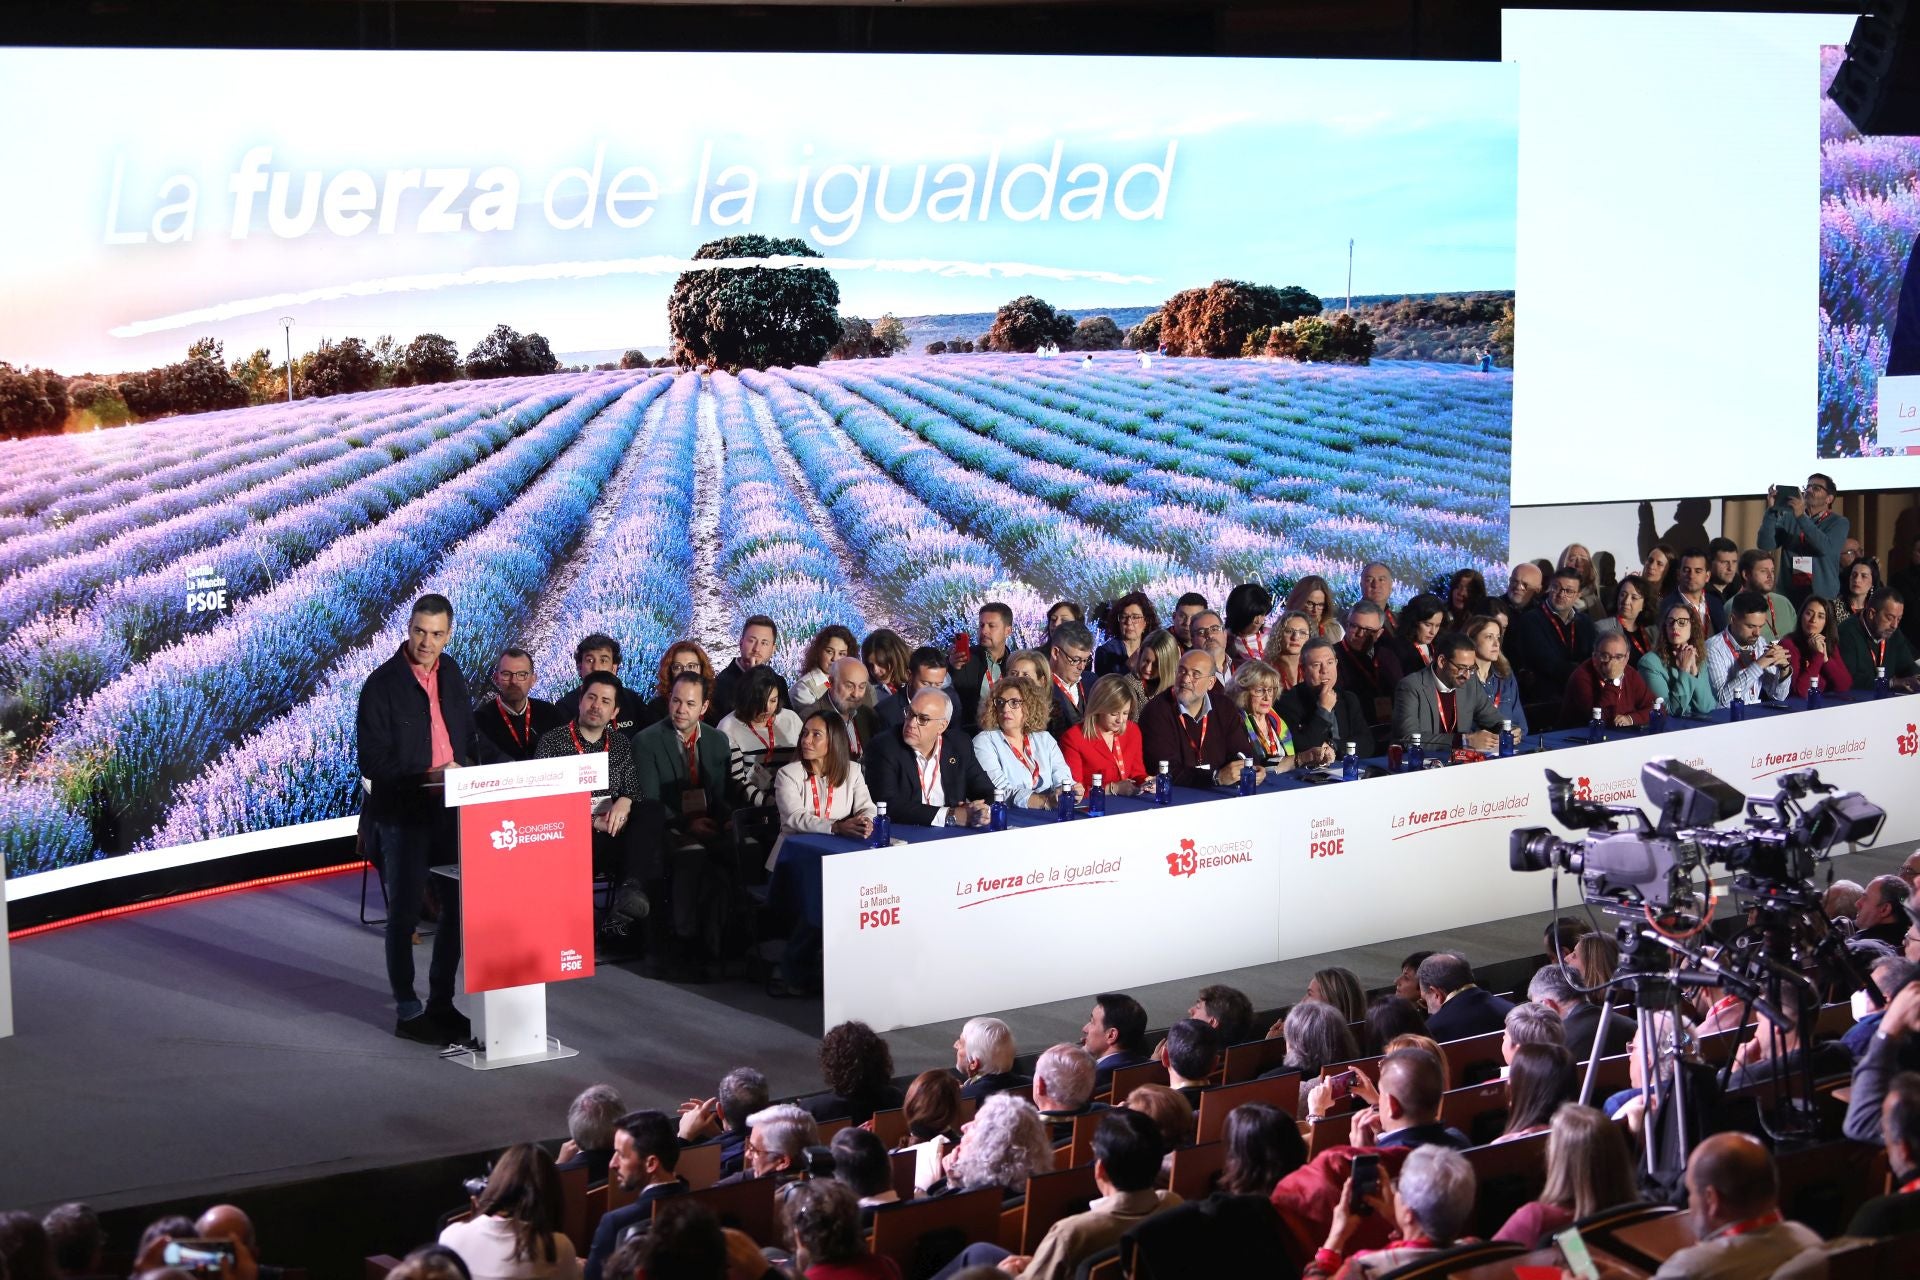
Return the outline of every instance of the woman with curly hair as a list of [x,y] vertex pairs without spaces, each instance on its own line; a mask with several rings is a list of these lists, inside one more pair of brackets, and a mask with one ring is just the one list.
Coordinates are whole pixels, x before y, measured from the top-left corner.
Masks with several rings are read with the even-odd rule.
[[713,664],[701,645],[691,639],[674,642],[663,654],[656,673],[656,693],[644,704],[636,722],[636,730],[661,722],[667,718],[667,692],[676,676],[686,673],[698,673],[712,687],[714,676]]
[[1447,596],[1447,629],[1462,630],[1470,621],[1484,612],[1488,596],[1484,578],[1478,569],[1464,568],[1455,572],[1449,581]]
[[1016,1203],[1024,1198],[1028,1177],[1053,1170],[1054,1154],[1046,1126],[1031,1102],[1010,1093],[998,1093],[983,1100],[974,1118],[963,1125],[959,1145],[945,1158],[946,1191],[999,1187],[1007,1201]]
[[902,1107],[906,1097],[890,1082],[895,1069],[888,1042],[862,1021],[847,1021],[830,1028],[820,1040],[818,1056],[827,1091],[800,1099],[798,1104],[820,1121],[848,1118],[855,1125],[865,1124],[875,1111]]
[[1305,614],[1289,610],[1271,630],[1263,656],[1264,662],[1273,669],[1279,679],[1279,691],[1283,693],[1299,682],[1299,660],[1306,644],[1314,635],[1313,623]]
[[1080,789],[1054,737],[1046,727],[1053,703],[1047,691],[1021,677],[1004,677],[980,703],[977,718],[980,731],[972,741],[980,765],[1012,805],[1041,809],[1054,807],[1062,791],[1078,793]]
[[821,629],[808,645],[803,658],[801,674],[791,688],[792,710],[804,719],[825,696],[830,683],[833,666],[841,658],[856,654],[860,643],[846,626],[831,624]]
[[1337,643],[1344,638],[1344,629],[1337,617],[1337,608],[1334,595],[1325,578],[1319,575],[1307,575],[1299,580],[1289,594],[1285,606],[1287,613],[1299,613],[1307,618],[1316,636]]

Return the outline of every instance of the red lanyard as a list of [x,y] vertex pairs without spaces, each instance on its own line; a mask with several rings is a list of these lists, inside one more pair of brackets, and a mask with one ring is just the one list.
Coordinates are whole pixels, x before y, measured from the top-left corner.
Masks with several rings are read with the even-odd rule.
[[1431,657],[1429,645],[1421,643],[1415,642],[1413,646],[1420,657],[1422,661],[1422,665],[1431,665]]
[[776,727],[770,720],[766,736],[762,738],[757,727],[750,721],[747,726],[757,741],[761,741],[769,755],[775,750]]
[[1716,1234],[1728,1238],[1735,1238],[1780,1223],[1783,1219],[1782,1213],[1777,1209],[1758,1216],[1729,1226]]
[[1920,1189],[1920,1175],[1917,1175],[1900,1185],[1899,1194],[1908,1194]]
[[525,750],[531,740],[531,705],[529,701],[524,715],[522,727],[516,730],[514,720],[497,698],[495,702],[497,711],[509,730],[510,736],[519,750]]
[[1888,642],[1887,638],[1878,643],[1878,647],[1873,649],[1875,660],[1874,664],[1877,669],[1885,666],[1885,653]]
[[699,786],[698,752],[699,730],[697,724],[690,738],[681,738],[681,745],[685,753],[689,785]]
[[1297,665],[1295,673],[1291,675],[1284,663],[1276,662],[1273,665],[1280,682],[1280,686],[1282,693],[1298,683]]
[[835,789],[834,784],[829,780],[827,788],[825,805],[821,803],[819,791],[819,775],[809,775],[812,808],[815,815],[823,819],[829,818],[831,814]]
[[1721,632],[1723,640],[1731,655],[1737,658],[1742,655],[1743,651],[1733,638],[1730,631]]
[[1637,629],[1627,626],[1624,620],[1619,620],[1621,633],[1629,645],[1631,657],[1635,660],[1646,652],[1646,646]]
[[[574,746],[576,754],[586,754],[588,749],[576,732],[577,720],[569,722],[568,730]],[[608,751],[607,734],[610,730],[603,729],[601,739],[595,750],[604,752]]]
[[1079,706],[1079,692],[1077,686],[1071,688],[1059,679],[1058,674],[1053,674],[1051,678],[1056,686],[1067,699],[1070,705],[1076,708]]
[[939,779],[939,755],[941,744],[937,739],[935,750],[929,762],[932,766],[930,770],[916,758],[916,765],[923,802],[928,804],[932,803],[931,793],[934,785]]
[[1200,730],[1197,742],[1193,737],[1190,730],[1186,726],[1186,721],[1190,718],[1182,711],[1178,713],[1181,715],[1183,732],[1194,751],[1196,762],[1202,759],[1204,745],[1210,713],[1210,709],[1200,717]]
[[1446,700],[1442,693],[1436,689],[1436,704],[1443,733],[1451,735],[1457,722],[1457,702],[1451,715],[1445,704]]
[[1123,755],[1124,734],[1114,736],[1110,743],[1105,736],[1096,734],[1097,738],[1108,751],[1114,761],[1116,773],[1116,778],[1125,778],[1130,776],[1127,772]]
[[1567,623],[1564,628],[1554,611],[1549,607],[1544,611],[1561,643],[1571,655],[1575,649],[1575,640],[1577,633],[1577,625],[1572,622]]
[[1037,748],[1031,760],[1017,745],[1003,735],[1003,739],[1009,750],[1031,776],[1034,786],[1037,787],[1041,779],[1041,769],[1037,760]]

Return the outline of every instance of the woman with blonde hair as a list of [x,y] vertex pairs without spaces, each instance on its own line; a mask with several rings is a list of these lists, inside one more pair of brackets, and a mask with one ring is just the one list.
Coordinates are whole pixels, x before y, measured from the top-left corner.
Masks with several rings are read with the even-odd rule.
[[1581,588],[1578,608],[1596,620],[1605,616],[1598,581],[1597,572],[1588,549],[1584,544],[1570,543],[1561,552],[1556,565],[1557,570],[1571,570],[1579,574]]
[[1063,791],[1077,793],[1081,790],[1047,725],[1053,702],[1040,686],[1018,676],[1006,676],[993,686],[990,695],[981,699],[976,719],[981,730],[972,741],[980,765],[1012,805],[1041,809],[1054,807]]
[[1118,673],[1101,676],[1090,690],[1081,722],[1065,730],[1058,743],[1074,779],[1083,789],[1091,785],[1094,774],[1100,775],[1107,793],[1124,796],[1138,794],[1148,780],[1140,731],[1135,720],[1141,707],[1138,687],[1130,677]]
[[1018,677],[1029,681],[1044,690],[1049,686],[1050,665],[1047,655],[1039,649],[1028,649],[1012,653],[1005,661],[1003,677]]
[[1181,652],[1179,644],[1169,631],[1162,629],[1151,633],[1143,639],[1130,664],[1130,671],[1141,691],[1141,705],[1173,685],[1177,673]]
[[1251,660],[1239,665],[1232,677],[1233,697],[1241,712],[1248,736],[1257,749],[1259,757],[1255,762],[1277,771],[1287,771],[1293,767],[1295,754],[1291,731],[1274,707],[1280,690],[1280,679],[1275,669],[1263,661]]
[[1299,660],[1306,644],[1314,635],[1313,622],[1303,613],[1289,611],[1271,631],[1262,657],[1266,664],[1273,668],[1279,679],[1279,690],[1282,694],[1300,681]]
[[1548,1237],[1595,1213],[1640,1201],[1632,1154],[1621,1129],[1596,1108],[1567,1102],[1555,1111],[1547,1130],[1545,1185],[1539,1197],[1518,1208],[1492,1238],[1531,1249]]
[[1337,617],[1337,607],[1333,593],[1325,578],[1319,575],[1306,575],[1297,582],[1287,598],[1285,609],[1290,613],[1298,613],[1306,617],[1317,636],[1337,643],[1344,638],[1344,629]]
[[1185,1096],[1167,1085],[1147,1084],[1135,1087],[1120,1105],[1147,1115],[1162,1135],[1167,1150],[1158,1183],[1163,1186],[1169,1177],[1174,1151],[1193,1144],[1195,1119],[1194,1108]]

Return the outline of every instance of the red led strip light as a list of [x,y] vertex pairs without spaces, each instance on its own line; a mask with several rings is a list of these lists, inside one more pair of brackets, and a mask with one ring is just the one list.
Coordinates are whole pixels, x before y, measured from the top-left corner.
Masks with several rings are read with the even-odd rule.
[[180,893],[135,903],[118,906],[8,932],[9,939],[17,940],[89,922],[122,916],[174,904],[208,898],[268,886],[360,870],[372,865],[363,860],[302,871],[252,879],[228,885]]

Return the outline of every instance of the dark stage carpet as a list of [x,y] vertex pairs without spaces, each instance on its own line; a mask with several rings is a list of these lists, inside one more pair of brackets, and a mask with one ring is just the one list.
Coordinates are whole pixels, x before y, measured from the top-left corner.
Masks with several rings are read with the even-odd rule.
[[[818,1001],[776,1001],[743,982],[681,987],[650,981],[620,967],[550,989],[550,1029],[581,1055],[561,1062],[490,1072],[473,1072],[392,1035],[378,930],[357,923],[358,872],[174,905],[25,938],[12,944],[18,1034],[0,1042],[0,1208],[41,1209],[77,1197],[106,1210],[193,1196],[205,1201],[257,1188],[562,1136],[567,1103],[585,1084],[612,1082],[628,1105],[672,1108],[687,1096],[707,1096],[725,1069],[747,1063],[766,1071],[777,1094],[817,1089]],[[1410,949],[1450,947],[1487,962],[1532,953],[1538,948],[1544,913],[1452,932],[1389,940],[1355,950],[1135,989],[1157,1027],[1183,1014],[1206,979],[1232,982],[1263,1008],[1297,1000],[1315,968],[1345,963],[1369,986],[1389,982]],[[1078,1037],[1090,1000],[1083,998],[1003,1012],[1023,1051]],[[954,1024],[895,1031],[889,1035],[899,1072],[950,1063]],[[1899,864],[1903,847],[1840,859],[1841,873],[1861,881]],[[1381,892],[1419,892],[1418,884],[1381,887]],[[1150,936],[1111,944],[1153,946]]]

